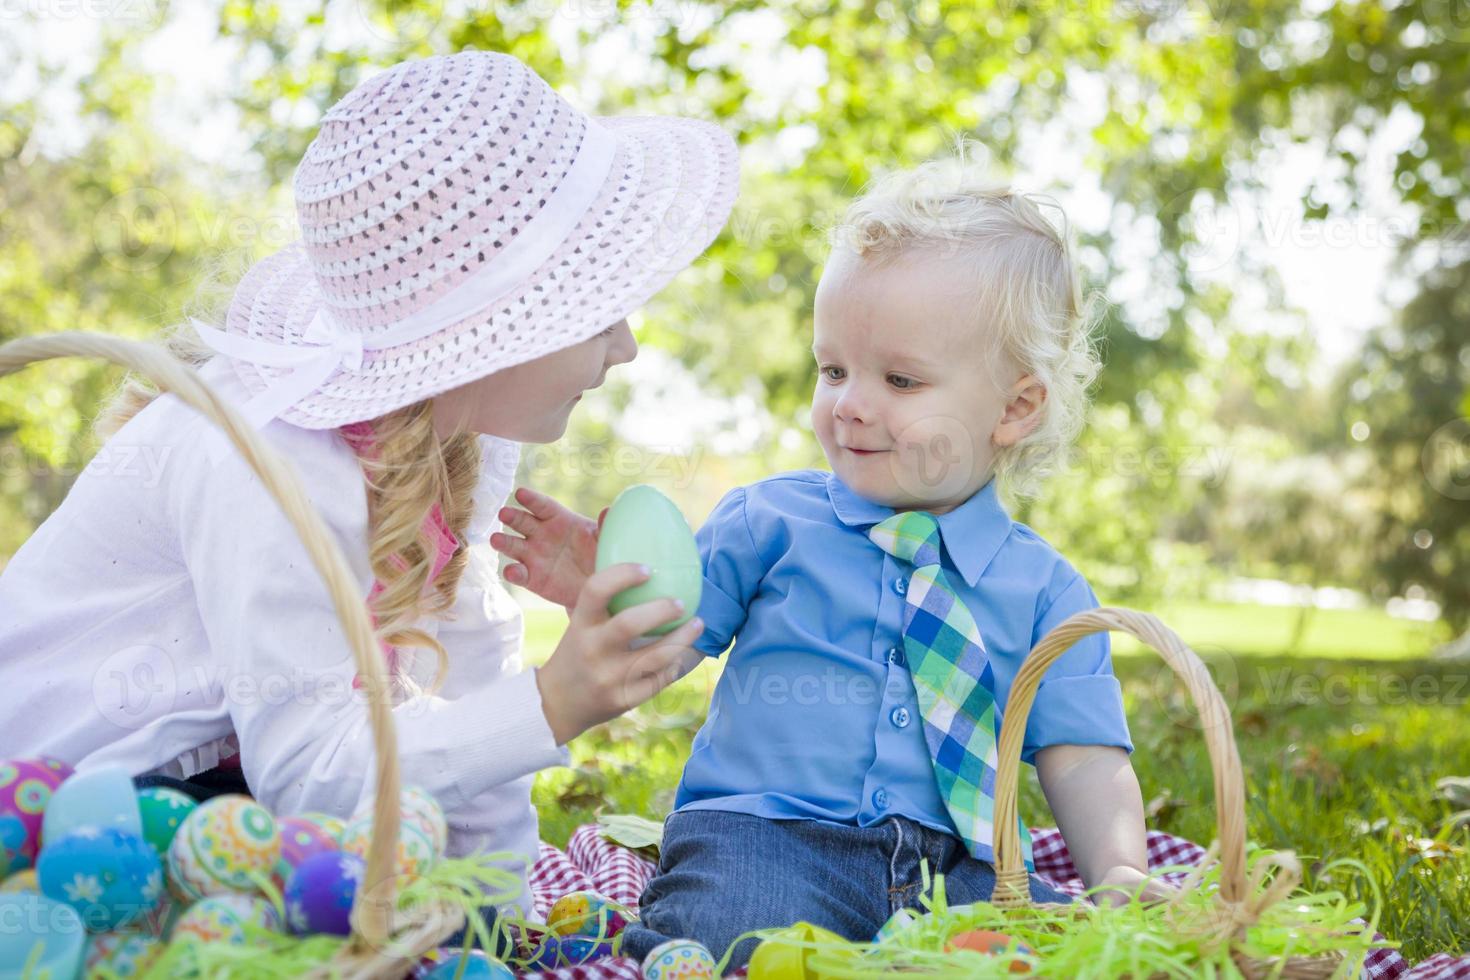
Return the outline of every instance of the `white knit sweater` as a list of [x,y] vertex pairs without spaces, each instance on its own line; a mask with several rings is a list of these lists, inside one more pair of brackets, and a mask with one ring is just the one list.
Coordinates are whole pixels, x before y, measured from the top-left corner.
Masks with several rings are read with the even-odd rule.
[[[373,751],[364,703],[352,687],[355,668],[325,587],[292,526],[235,449],[207,451],[215,428],[174,396],[158,398],[109,440],[76,481],[64,502],[12,558],[0,576],[0,759],[47,754],[84,768],[108,764],[183,777],[214,765],[238,745],[247,781],[258,800],[279,815],[318,810],[346,817],[373,793]],[[512,483],[519,445],[482,435],[484,463],[468,537],[470,555],[451,621],[424,623],[449,653],[449,673],[439,694],[401,696],[395,712],[403,784],[420,786],[438,798],[450,818],[450,855],[506,849],[535,860],[538,836],[529,790],[533,772],[568,761],[547,726],[533,672],[521,670],[522,614],[498,580],[496,556],[487,542]],[[356,458],[335,430],[307,430],[276,420],[261,431],[294,465],[367,595],[373,581],[368,561],[366,486]],[[204,377],[230,399],[244,398],[236,376],[218,358],[203,367]],[[422,653],[409,673],[425,684],[434,674],[433,657]]]

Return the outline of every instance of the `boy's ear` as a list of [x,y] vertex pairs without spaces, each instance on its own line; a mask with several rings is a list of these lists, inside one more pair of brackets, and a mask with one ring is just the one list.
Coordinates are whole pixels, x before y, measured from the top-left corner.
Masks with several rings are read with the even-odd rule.
[[993,444],[1000,447],[1008,447],[1016,444],[1039,426],[1043,418],[1041,410],[1046,398],[1046,389],[1034,375],[1026,375],[1012,385],[1007,395],[1007,403],[992,435]]

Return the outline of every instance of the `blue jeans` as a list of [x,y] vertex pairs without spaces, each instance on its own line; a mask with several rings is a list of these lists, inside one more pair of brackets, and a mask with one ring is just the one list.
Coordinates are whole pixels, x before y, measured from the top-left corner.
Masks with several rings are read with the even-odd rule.
[[[665,824],[659,869],[640,897],[640,918],[622,932],[624,954],[642,959],[655,945],[672,938],[695,938],[720,958],[735,939],[747,931],[808,921],[855,941],[868,941],[899,908],[921,909],[922,861],[927,860],[930,873],[944,874],[947,899],[951,906],[989,899],[997,879],[991,864],[970,857],[959,839],[898,816],[866,828],[809,820],[776,820],[727,811],[685,810],[670,814]],[[1072,900],[1032,874],[1029,884],[1033,901],[1066,903]],[[757,943],[748,939],[737,948],[728,968],[746,965]]]

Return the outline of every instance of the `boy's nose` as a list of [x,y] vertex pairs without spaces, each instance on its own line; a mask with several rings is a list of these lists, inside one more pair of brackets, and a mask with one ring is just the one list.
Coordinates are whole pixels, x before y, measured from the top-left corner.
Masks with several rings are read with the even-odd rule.
[[834,415],[840,420],[847,423],[862,423],[870,420],[871,412],[870,408],[856,391],[856,386],[850,385],[839,397],[834,406]]

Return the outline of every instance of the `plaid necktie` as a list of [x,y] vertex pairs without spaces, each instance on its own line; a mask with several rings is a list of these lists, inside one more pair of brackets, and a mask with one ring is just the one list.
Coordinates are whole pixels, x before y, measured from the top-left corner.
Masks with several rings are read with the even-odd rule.
[[[993,863],[993,819],[998,731],[993,675],[977,625],[970,612],[951,587],[941,567],[941,539],[937,519],[925,511],[898,513],[873,527],[868,537],[884,551],[914,568],[904,597],[903,640],[939,789],[959,835],[972,857]],[[1024,823],[1018,820],[1025,867],[1034,871],[1031,838]]]

